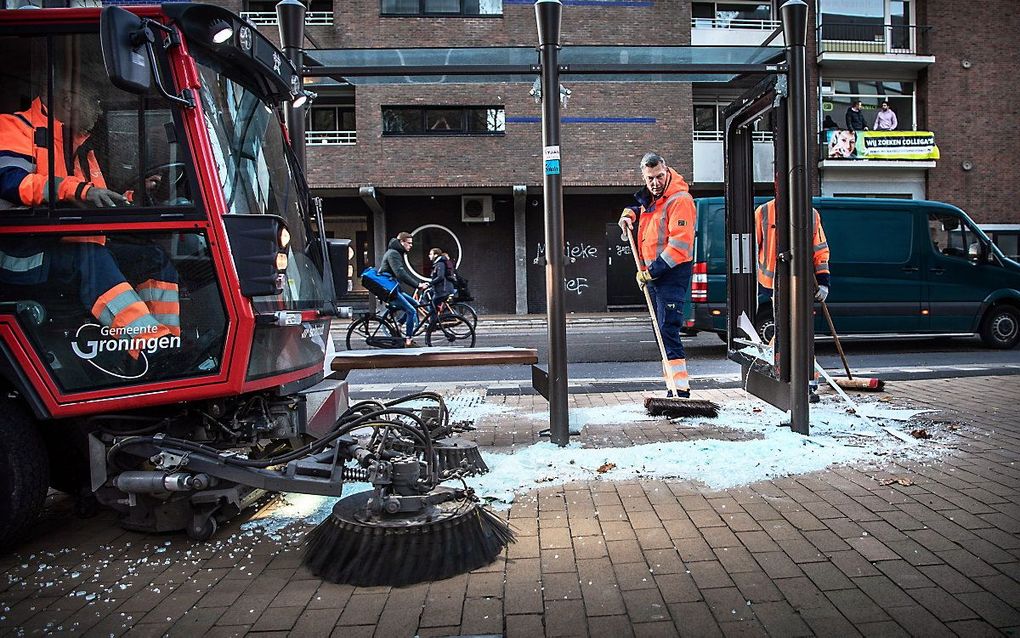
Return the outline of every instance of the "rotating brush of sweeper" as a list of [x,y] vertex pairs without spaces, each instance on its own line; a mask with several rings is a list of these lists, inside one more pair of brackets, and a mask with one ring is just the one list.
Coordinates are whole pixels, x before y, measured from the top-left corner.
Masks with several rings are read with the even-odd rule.
[[457,472],[463,476],[472,476],[486,474],[489,470],[480,453],[477,443],[469,440],[457,437],[450,437],[435,441],[434,446],[438,460],[438,469],[441,475],[446,475],[452,472]]
[[440,487],[433,495],[451,496],[449,500],[412,512],[379,512],[373,505],[373,492],[364,492],[343,498],[335,505],[331,516],[309,536],[306,564],[315,575],[332,582],[363,586],[389,585],[400,586],[446,578],[484,566],[492,562],[514,538],[512,530],[502,519],[464,494],[454,495],[455,490]]
[[[400,586],[446,578],[490,564],[515,537],[508,523],[482,505],[463,477],[488,470],[474,442],[453,438],[435,441],[431,433],[448,431],[448,411],[439,395],[424,392],[384,404],[367,401],[348,410],[354,421],[340,430],[359,441],[361,451],[355,459],[371,488],[338,500],[330,516],[306,537],[305,563],[315,575],[332,582],[362,586]],[[460,481],[458,488],[439,484],[450,478]]]

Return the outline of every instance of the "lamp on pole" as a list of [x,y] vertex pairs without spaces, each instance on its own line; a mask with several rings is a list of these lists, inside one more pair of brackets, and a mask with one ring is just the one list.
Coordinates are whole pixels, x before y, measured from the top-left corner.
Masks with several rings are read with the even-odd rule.
[[307,95],[303,87],[303,49],[304,29],[306,6],[298,0],[281,0],[276,6],[282,50],[296,70],[298,78],[297,89],[285,108],[285,120],[291,140],[293,150],[302,169],[305,169],[305,132],[304,105]]
[[541,75],[543,159],[547,321],[549,337],[548,397],[550,408],[550,440],[560,446],[569,444],[569,414],[567,404],[567,371],[564,284],[564,228],[560,147],[560,96],[558,58],[562,8],[561,0],[535,0],[535,10],[538,32]]
[[814,336],[812,312],[815,282],[812,264],[812,243],[813,219],[807,170],[808,144],[806,45],[808,5],[802,0],[789,0],[780,7],[787,50],[788,77],[787,128],[787,150],[788,162],[786,179],[789,207],[790,249],[792,256],[790,271],[790,394],[791,429],[805,435],[809,433],[809,408],[808,383],[812,376],[814,361]]

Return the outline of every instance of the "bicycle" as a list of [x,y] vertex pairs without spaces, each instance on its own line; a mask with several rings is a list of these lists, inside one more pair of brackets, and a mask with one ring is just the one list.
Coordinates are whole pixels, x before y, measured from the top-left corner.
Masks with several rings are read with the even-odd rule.
[[[455,299],[456,295],[451,296],[439,304],[439,314],[450,313],[461,315],[471,323],[472,330],[477,328],[478,315],[474,308],[468,303],[461,301],[449,301]],[[416,290],[413,296],[416,302],[421,303],[422,291]],[[419,319],[424,320],[422,311],[419,311]],[[427,290],[431,291],[431,288]]]
[[[469,348],[475,346],[475,331],[470,321],[462,315],[454,312],[440,312],[446,306],[442,303],[439,310],[433,302],[433,294],[431,289],[426,289],[419,300],[413,301],[420,320],[412,336],[416,337],[424,333],[425,345]],[[398,348],[405,347],[402,327],[405,323],[404,310],[389,302],[382,313],[367,313],[352,323],[347,330],[345,343],[348,350],[358,350],[378,348]]]

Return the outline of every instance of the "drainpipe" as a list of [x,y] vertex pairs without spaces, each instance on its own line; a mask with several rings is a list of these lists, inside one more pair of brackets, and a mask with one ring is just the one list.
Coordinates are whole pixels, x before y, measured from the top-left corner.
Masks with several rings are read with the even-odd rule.
[[514,231],[515,267],[516,315],[526,315],[528,311],[527,304],[527,254],[526,221],[527,185],[514,185],[512,189],[514,205]]

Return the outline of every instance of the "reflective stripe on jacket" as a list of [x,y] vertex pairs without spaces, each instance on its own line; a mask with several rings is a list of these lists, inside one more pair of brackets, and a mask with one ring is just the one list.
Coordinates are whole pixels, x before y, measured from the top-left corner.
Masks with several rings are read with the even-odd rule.
[[693,248],[696,220],[696,209],[687,184],[681,175],[669,168],[670,179],[662,195],[654,200],[647,206],[641,206],[639,221],[631,209],[624,210],[623,215],[638,223],[638,252],[644,267],[650,271],[653,277],[661,275],[652,266],[656,259],[660,257],[666,268],[673,268],[680,264],[693,260]]
[[[772,290],[775,275],[777,255],[776,244],[776,224],[775,201],[774,199],[755,209],[755,223],[757,246],[757,276],[759,284],[765,288]],[[813,257],[816,280],[821,277],[827,279],[830,273],[829,266],[830,251],[827,242],[818,211],[812,209],[814,219],[813,242]]]

